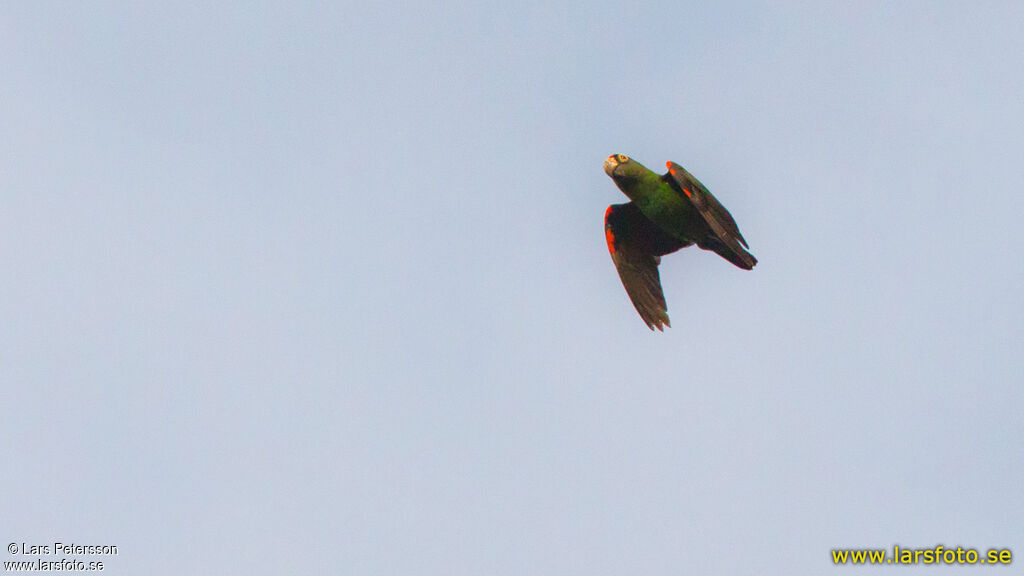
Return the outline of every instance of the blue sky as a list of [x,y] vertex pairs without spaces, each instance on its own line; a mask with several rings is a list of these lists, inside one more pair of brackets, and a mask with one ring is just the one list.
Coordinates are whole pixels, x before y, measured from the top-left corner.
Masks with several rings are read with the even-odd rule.
[[[103,558],[114,573],[589,574],[811,574],[831,569],[830,548],[952,547],[1019,549],[1024,537],[1022,343],[1024,265],[1015,247],[1024,206],[1024,41],[1020,3],[522,3],[87,4],[9,3],[0,10],[0,253],[7,280],[0,284],[0,373],[7,471],[0,482],[6,500],[0,531],[9,542],[117,544],[120,556]],[[604,207],[625,200],[600,167],[610,153],[625,153],[655,169],[675,160],[699,177],[734,214],[760,264],[750,273],[694,248],[667,257],[660,268],[674,328],[650,333],[627,300],[603,243]]]

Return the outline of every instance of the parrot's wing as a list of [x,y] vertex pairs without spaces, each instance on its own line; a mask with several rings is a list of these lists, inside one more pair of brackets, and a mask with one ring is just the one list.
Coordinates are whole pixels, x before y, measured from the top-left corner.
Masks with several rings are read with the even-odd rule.
[[650,329],[663,330],[663,326],[670,326],[666,303],[661,285],[658,267],[661,255],[673,252],[688,244],[668,235],[647,219],[633,203],[608,206],[605,216],[605,232],[608,249],[624,287],[638,313]]
[[697,179],[679,165],[672,162],[666,162],[669,172],[664,176],[664,180],[685,197],[695,206],[721,244],[710,243],[701,247],[715,251],[739,267],[749,270],[757,263],[757,259],[743,248],[748,246],[731,214]]

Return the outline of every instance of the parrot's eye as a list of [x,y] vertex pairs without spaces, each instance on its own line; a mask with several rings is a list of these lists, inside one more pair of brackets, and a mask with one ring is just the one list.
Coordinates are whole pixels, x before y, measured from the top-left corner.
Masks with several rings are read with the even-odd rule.
[[617,154],[617,159],[620,163],[624,163],[629,161],[629,160],[628,156],[620,154],[618,156]]

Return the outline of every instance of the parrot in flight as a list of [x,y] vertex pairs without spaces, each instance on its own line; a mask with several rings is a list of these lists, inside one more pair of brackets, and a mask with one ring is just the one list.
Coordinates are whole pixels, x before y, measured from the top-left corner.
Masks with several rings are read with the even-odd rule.
[[613,154],[604,161],[604,170],[631,202],[610,205],[605,212],[605,237],[611,257],[626,291],[638,313],[649,328],[663,331],[665,326],[671,326],[658,270],[660,257],[694,244],[702,249],[713,251],[739,268],[750,271],[758,261],[746,250],[748,246],[729,211],[691,174],[674,162],[667,162],[668,173],[661,175],[656,174],[638,162],[622,154]]

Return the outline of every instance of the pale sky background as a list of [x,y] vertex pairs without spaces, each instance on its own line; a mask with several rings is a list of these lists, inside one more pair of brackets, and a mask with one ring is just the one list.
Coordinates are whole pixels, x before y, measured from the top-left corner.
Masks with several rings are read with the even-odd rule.
[[[817,574],[832,570],[831,548],[960,547],[1024,549],[1024,270],[1019,225],[1024,215],[1024,2],[924,2],[560,3],[408,3],[6,2],[0,5],[0,400],[3,453],[1,542],[114,544],[121,555],[104,558],[108,574],[678,575],[683,574]],[[664,259],[662,276],[674,328],[651,334],[627,299],[605,248],[602,217],[607,204],[625,201],[600,166],[610,153],[625,153],[657,170],[673,159],[698,176],[732,212],[761,264],[745,273],[713,254],[691,248]],[[905,574],[907,567],[844,569],[844,573]]]

